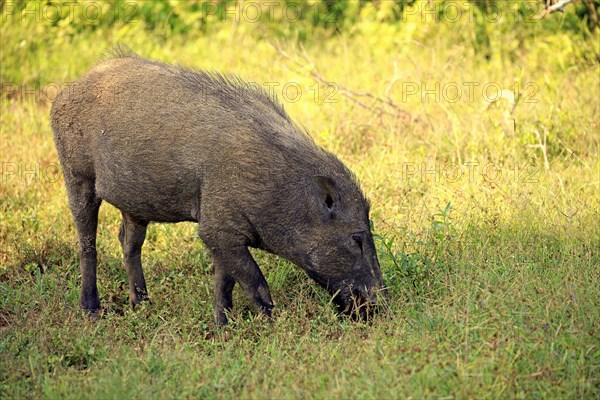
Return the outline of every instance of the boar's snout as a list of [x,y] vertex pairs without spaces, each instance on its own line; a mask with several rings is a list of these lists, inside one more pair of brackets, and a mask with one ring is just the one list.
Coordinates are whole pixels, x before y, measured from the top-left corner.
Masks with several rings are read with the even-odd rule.
[[383,305],[387,296],[387,291],[383,283],[382,275],[380,271],[377,259],[375,258],[368,281],[360,284],[355,283],[339,288],[334,298],[339,310],[344,314],[349,315],[355,319],[365,319],[383,310]]
[[371,316],[382,311],[384,300],[387,295],[386,290],[383,286],[378,285],[369,287],[365,286],[350,286],[346,295],[340,294],[335,296],[334,300],[339,310],[343,314],[348,315],[355,319],[367,319]]

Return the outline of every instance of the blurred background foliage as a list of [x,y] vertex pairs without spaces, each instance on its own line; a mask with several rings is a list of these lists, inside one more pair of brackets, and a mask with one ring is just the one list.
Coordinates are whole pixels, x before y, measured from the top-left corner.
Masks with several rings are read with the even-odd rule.
[[[168,0],[156,1],[134,0],[99,1],[90,0],[60,1],[2,0],[2,24],[12,21],[26,22],[37,27],[29,33],[44,36],[50,40],[100,28],[140,21],[148,30],[159,30],[165,35],[207,31],[218,27],[222,24],[236,24],[243,20],[260,24],[263,33],[285,36],[297,36],[302,40],[317,30],[333,34],[343,32],[356,32],[360,23],[370,23],[398,25],[410,23],[416,15],[421,22],[436,21],[455,22],[468,15],[468,19],[478,23],[480,32],[478,42],[482,45],[489,45],[486,26],[493,25],[494,29],[508,30],[517,29],[524,31],[542,11],[548,0],[521,1],[517,0],[475,0],[471,1],[441,0],[432,1],[404,0],[364,0],[356,1],[334,0],[254,0],[250,1],[230,0]],[[598,27],[598,12],[600,0],[578,0],[569,6],[575,11],[566,13],[563,19],[549,19],[544,28],[551,32],[558,29],[566,29],[575,34],[585,35]]]
[[[204,31],[220,23],[229,22],[244,18],[253,22],[260,22],[281,35],[308,33],[317,28],[324,28],[336,32],[352,30],[356,23],[366,21],[391,24],[405,23],[416,6],[426,10],[427,19],[455,21],[461,13],[471,13],[470,17],[482,23],[491,23],[514,27],[523,22],[532,22],[535,15],[539,15],[546,4],[551,4],[558,0],[459,0],[358,0],[354,1],[338,0],[256,0],[249,1],[231,0],[164,0],[156,1],[134,0],[96,1],[92,0],[64,1],[43,0],[39,1],[23,0],[2,0],[3,24],[9,17],[36,22],[41,22],[46,31],[60,36],[134,21],[143,22],[148,29],[162,29],[170,33],[185,33],[196,30]],[[559,24],[575,33],[585,34],[584,25],[592,31],[598,27],[598,12],[600,0],[578,0],[568,6],[574,8]],[[83,12],[72,13],[74,7],[82,8]],[[558,24],[549,24],[548,29],[557,28]],[[293,27],[285,26],[294,21]]]
[[[600,58],[598,49],[583,44],[598,30],[598,14],[600,0],[578,0],[567,6],[565,13],[540,18],[547,0],[518,1],[514,0],[437,1],[409,0],[369,0],[353,1],[331,0],[220,0],[198,1],[165,0],[159,1],[131,0],[101,1],[85,0],[69,1],[53,1],[1,0],[2,11],[2,82],[46,82],[52,79],[39,76],[25,76],[19,71],[21,60],[46,49],[70,44],[83,34],[88,38],[102,37],[102,42],[131,41],[129,37],[139,36],[140,29],[149,34],[154,43],[163,44],[176,38],[188,40],[201,35],[227,36],[231,40],[250,34],[256,38],[290,40],[302,43],[315,44],[332,36],[341,35],[367,37],[373,45],[384,46],[392,42],[396,47],[406,41],[417,41],[425,45],[434,45],[444,36],[472,48],[475,56],[486,62],[500,54],[516,55],[530,44],[533,39],[541,45],[540,50],[566,51],[569,57],[575,56],[586,62],[597,63]],[[380,42],[381,35],[392,36],[398,39]]]

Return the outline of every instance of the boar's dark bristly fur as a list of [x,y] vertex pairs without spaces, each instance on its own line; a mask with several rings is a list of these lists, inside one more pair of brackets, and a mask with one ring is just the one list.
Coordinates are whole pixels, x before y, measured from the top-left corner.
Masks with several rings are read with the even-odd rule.
[[369,205],[354,175],[332,154],[317,146],[311,138],[294,124],[281,105],[264,91],[238,78],[188,69],[147,60],[127,51],[117,50],[113,57],[103,60],[57,96],[52,108],[52,126],[69,198],[69,202],[79,236],[82,281],[80,307],[94,314],[100,307],[96,281],[96,235],[99,205],[104,200],[118,208],[123,218],[119,235],[129,282],[130,303],[135,306],[148,297],[141,262],[141,251],[148,222],[196,221],[199,225],[199,235],[213,255],[216,322],[227,323],[226,313],[232,308],[232,288],[237,282],[265,315],[270,315],[273,305],[265,278],[249,252],[248,247],[260,248],[290,260],[331,293],[342,310],[359,316],[376,301],[376,292],[384,286],[369,225]]

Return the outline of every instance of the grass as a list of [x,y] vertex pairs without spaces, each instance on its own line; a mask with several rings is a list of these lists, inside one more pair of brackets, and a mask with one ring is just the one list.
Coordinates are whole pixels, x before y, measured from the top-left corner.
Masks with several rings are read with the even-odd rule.
[[[96,323],[86,321],[77,309],[79,279],[76,237],[49,125],[49,102],[41,95],[3,93],[1,108],[0,263],[0,398],[186,398],[193,397],[226,398],[600,398],[600,287],[599,95],[598,32],[579,35],[557,29],[550,33],[544,23],[498,34],[491,30],[489,55],[481,56],[475,48],[476,28],[468,23],[419,25],[411,19],[401,26],[360,22],[349,32],[305,44],[309,62],[301,71],[281,57],[253,24],[240,24],[234,36],[229,25],[205,34],[165,37],[161,31],[146,29],[141,23],[87,31],[64,38],[37,37],[16,41],[27,26],[3,23],[2,81],[34,88],[76,80],[113,42],[124,41],[142,55],[196,67],[236,73],[265,85],[273,81],[281,98],[284,83],[297,82],[304,91],[298,102],[284,102],[292,117],[306,126],[317,142],[338,155],[356,172],[373,204],[372,213],[381,265],[391,295],[389,312],[365,324],[336,316],[328,296],[291,264],[274,256],[254,252],[269,283],[277,308],[271,323],[255,316],[241,293],[235,289],[236,310],[231,325],[219,331],[212,322],[211,261],[192,224],[150,225],[143,257],[152,302],[132,312],[127,305],[126,280],[118,242],[119,212],[107,204],[101,207],[99,234],[99,288],[106,315]],[[310,72],[315,65],[327,79],[351,91],[386,95],[415,118],[410,122],[364,110],[337,91],[333,102],[314,101]],[[421,94],[406,96],[406,82],[426,85],[479,82],[472,99],[463,96],[455,103]],[[487,103],[480,90],[486,83],[497,83],[504,89],[516,83],[535,88],[534,103],[501,101]],[[290,38],[279,42],[292,55],[302,53]]]

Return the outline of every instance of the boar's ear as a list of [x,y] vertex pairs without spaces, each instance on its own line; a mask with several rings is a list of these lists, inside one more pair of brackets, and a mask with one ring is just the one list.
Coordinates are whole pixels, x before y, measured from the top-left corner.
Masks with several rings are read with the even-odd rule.
[[334,213],[339,206],[340,200],[340,195],[336,183],[329,177],[320,175],[312,176],[313,190],[318,202],[318,206],[323,216],[329,219],[333,218]]

